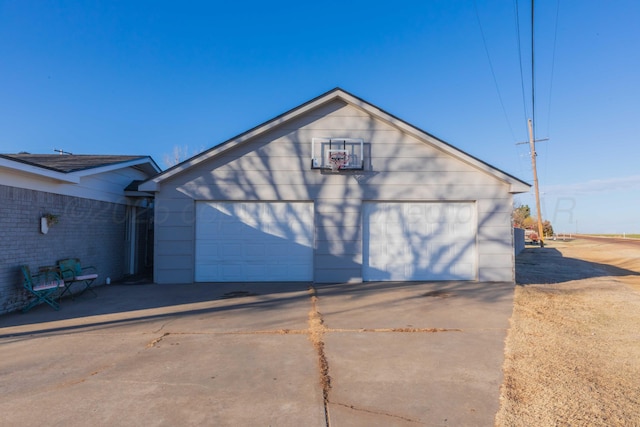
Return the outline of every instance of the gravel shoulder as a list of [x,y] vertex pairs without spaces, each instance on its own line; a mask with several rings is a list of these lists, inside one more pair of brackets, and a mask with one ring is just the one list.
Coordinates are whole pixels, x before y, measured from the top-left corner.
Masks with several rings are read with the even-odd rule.
[[501,406],[496,418],[496,426],[640,426],[640,266],[640,247],[599,240],[550,241],[544,248],[528,248],[516,259],[516,287],[511,325],[505,348],[504,381],[501,391]]

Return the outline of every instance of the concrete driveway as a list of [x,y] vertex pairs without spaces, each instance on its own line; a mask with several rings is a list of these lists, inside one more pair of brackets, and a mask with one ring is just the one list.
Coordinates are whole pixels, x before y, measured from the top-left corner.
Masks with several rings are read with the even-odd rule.
[[512,308],[513,285],[508,283],[384,283],[326,285],[292,284],[187,284],[180,285],[124,284],[98,288],[98,298],[84,297],[62,301],[59,313],[41,305],[27,313],[0,316],[0,411],[5,426],[55,425],[154,426],[194,425],[331,426],[448,426],[493,426],[502,378],[503,348]]

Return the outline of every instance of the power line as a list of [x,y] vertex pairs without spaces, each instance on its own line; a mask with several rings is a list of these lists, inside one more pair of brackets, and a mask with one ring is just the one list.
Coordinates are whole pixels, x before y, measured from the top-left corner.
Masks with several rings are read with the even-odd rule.
[[513,139],[516,140],[515,134],[509,120],[508,116],[502,97],[497,80],[494,69],[489,52],[483,28],[479,14],[476,0],[474,0],[474,8],[477,20],[479,25],[483,43],[486,54],[489,62],[490,68],[494,83],[498,96],[502,109],[506,121]]
[[540,245],[544,246],[544,240],[540,199],[539,190],[539,184],[537,172],[537,163],[536,159],[537,155],[535,145],[536,141],[535,136],[535,55],[535,23],[534,19],[535,15],[534,4],[534,0],[531,0],[531,98],[532,118],[528,119],[527,123],[529,138],[530,153],[531,157],[534,186],[534,191],[536,202],[537,225],[540,241]]
[[556,13],[554,31],[554,36],[552,52],[551,77],[550,77],[549,92],[547,114],[548,114],[547,125],[547,135],[550,135],[551,109],[552,90],[554,73],[557,41],[559,14],[560,0],[557,0],[556,5]]
[[[520,77],[522,97],[522,102],[524,115],[523,118],[526,122],[528,115],[527,110],[525,90],[524,80],[522,51],[521,44],[521,36],[519,10],[519,4],[518,0],[515,0],[514,4],[515,4],[516,29],[519,63]],[[525,132],[527,131],[527,127],[525,123]]]
[[533,139],[535,140],[536,119],[535,117],[536,113],[535,102],[535,30],[534,15],[535,17],[534,8],[534,0],[531,0],[531,93],[532,114],[533,128]]
[[[547,108],[546,112],[547,114],[546,131],[546,135],[550,137],[551,116],[552,118],[551,112],[552,100],[553,84],[555,64],[558,30],[559,18],[559,10],[560,0],[556,0],[556,10],[554,28],[552,53],[551,68]],[[545,146],[544,155],[545,160],[549,158],[549,144]],[[545,161],[544,164],[544,176],[547,176],[548,166],[549,162]]]

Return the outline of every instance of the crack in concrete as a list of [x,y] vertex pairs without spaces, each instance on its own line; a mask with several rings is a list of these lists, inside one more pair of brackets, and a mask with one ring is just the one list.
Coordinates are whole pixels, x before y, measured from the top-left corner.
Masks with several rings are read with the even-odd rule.
[[349,329],[338,329],[330,328],[325,332],[345,332],[368,333],[429,333],[452,332],[463,332],[463,329],[453,328],[371,328]]
[[367,413],[376,415],[380,415],[388,417],[394,418],[413,423],[424,425],[427,425],[424,422],[406,417],[385,412],[379,411],[375,411],[357,407],[353,405],[351,405],[335,402],[330,402],[330,404],[341,406],[353,410]]
[[176,318],[169,320],[163,323],[162,324],[159,329],[158,329],[152,332],[154,333],[158,333],[163,330],[166,326],[170,324],[176,320],[178,319]]
[[157,381],[129,380],[107,379],[97,379],[96,381],[107,384],[121,384],[144,385],[150,385],[177,386],[186,386],[208,390],[210,390],[215,387],[204,384],[191,382],[179,382]]
[[83,383],[90,378],[99,374],[114,366],[113,364],[104,365],[100,366],[95,370],[81,377],[76,378],[54,385],[53,388],[57,390],[73,386],[79,384]]
[[280,329],[278,330],[269,330],[247,331],[225,332],[216,333],[223,335],[306,335],[310,333],[308,329],[301,330],[295,329]]
[[329,373],[329,366],[324,349],[324,335],[327,331],[321,314],[318,310],[317,304],[318,300],[316,289],[311,285],[308,290],[311,297],[311,309],[308,320],[309,326],[309,338],[313,345],[318,355],[318,361],[320,373],[320,382],[322,389],[325,418],[326,427],[330,427],[329,406],[328,408],[329,399],[329,395],[331,387],[331,379]]
[[[331,426],[329,409],[329,405],[333,404],[346,407],[354,410],[393,418],[405,421],[424,425],[423,422],[399,415],[359,408],[352,405],[331,402],[330,398],[331,384],[331,377],[329,371],[329,365],[325,350],[324,336],[328,333],[338,332],[361,333],[430,333],[453,332],[462,332],[462,329],[454,328],[415,328],[411,327],[401,328],[367,328],[351,329],[327,328],[322,315],[318,309],[318,297],[316,289],[311,285],[308,291],[310,295],[311,303],[311,309],[308,316],[309,330],[308,328],[309,339],[312,343],[318,355],[318,363],[320,375],[320,382],[322,389],[325,418],[325,422],[327,427]],[[296,334],[304,331],[295,330]],[[287,333],[294,332],[287,329]],[[269,331],[264,331],[261,333],[269,333]]]
[[150,348],[154,347],[160,342],[167,336],[171,334],[169,332],[165,332],[164,334],[157,338],[156,338],[150,342],[146,345],[146,348]]
[[[324,325],[323,320],[321,320],[323,327],[323,334],[332,333],[432,333],[455,332],[463,332],[463,329],[453,328],[329,328]],[[284,329],[243,331],[221,332],[222,331],[200,332],[167,332],[162,336],[151,342],[147,347],[149,347],[158,342],[165,336],[170,335],[227,335],[308,335],[311,333],[309,328],[305,329]]]
[[[308,290],[311,302],[311,309],[308,315],[308,329],[290,329],[220,332],[167,332],[147,343],[146,348],[154,347],[169,335],[259,335],[307,335],[317,353],[324,408],[326,426],[330,427],[329,405],[331,404],[345,407],[357,411],[384,416],[419,424],[424,424],[423,422],[399,415],[378,411],[369,410],[350,405],[330,401],[331,381],[329,370],[329,365],[325,350],[324,336],[328,333],[429,333],[456,332],[462,332],[462,329],[454,328],[416,328],[412,327],[398,328],[360,328],[356,329],[344,328],[327,328],[322,315],[318,309],[318,296],[315,288],[311,285]],[[156,332],[163,330],[172,320],[163,324]]]

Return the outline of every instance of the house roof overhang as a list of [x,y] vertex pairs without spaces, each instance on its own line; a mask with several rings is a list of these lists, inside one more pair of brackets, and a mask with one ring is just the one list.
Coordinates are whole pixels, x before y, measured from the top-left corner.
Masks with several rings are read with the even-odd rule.
[[64,166],[62,162],[56,162],[56,157],[63,157],[59,155],[36,155],[18,154],[16,155],[0,155],[0,168],[17,171],[42,178],[54,180],[63,183],[78,184],[83,177],[130,167],[138,168],[150,176],[160,173],[160,169],[150,156],[85,156],[71,166]]
[[0,168],[23,172],[28,174],[50,179],[65,183],[69,183],[76,184],[80,182],[80,178],[79,176],[56,170],[25,162],[14,159],[7,156],[0,155]]

